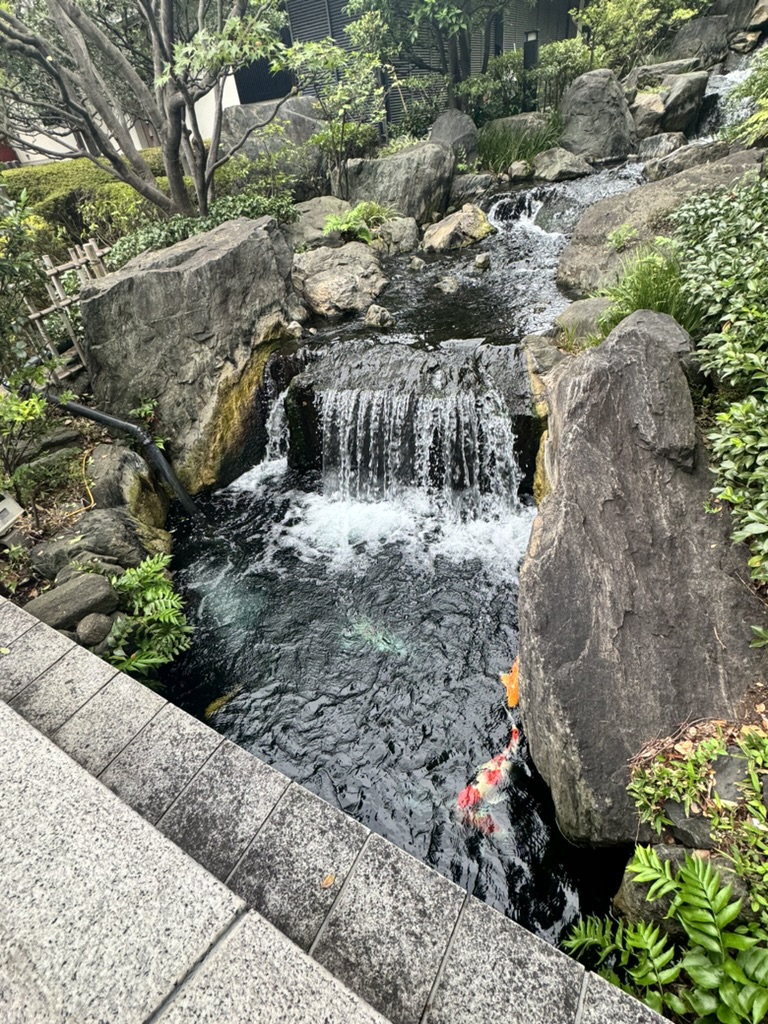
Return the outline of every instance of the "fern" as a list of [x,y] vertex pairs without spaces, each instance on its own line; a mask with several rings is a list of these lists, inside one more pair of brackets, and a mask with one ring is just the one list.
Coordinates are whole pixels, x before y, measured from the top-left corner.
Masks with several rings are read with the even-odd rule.
[[184,614],[184,600],[174,591],[168,571],[170,555],[158,555],[146,559],[136,568],[129,569],[120,577],[112,577],[111,581],[120,598],[122,611],[127,612],[115,621],[107,641],[111,650],[109,661],[122,671],[130,672],[146,682],[154,678],[158,669],[171,661],[190,646],[190,635],[193,631]]
[[760,1024],[768,1013],[768,934],[758,926],[730,928],[741,910],[742,900],[732,901],[732,887],[722,884],[721,877],[708,861],[687,856],[684,865],[675,871],[670,862],[662,862],[654,850],[638,847],[629,868],[636,883],[649,885],[648,901],[672,897],[667,917],[682,927],[685,938],[676,945],[657,925],[647,923],[625,926],[610,919],[602,921],[593,917],[579,923],[564,944],[566,950],[616,985],[638,996],[659,1014],[669,1011],[678,1019],[695,1024]]

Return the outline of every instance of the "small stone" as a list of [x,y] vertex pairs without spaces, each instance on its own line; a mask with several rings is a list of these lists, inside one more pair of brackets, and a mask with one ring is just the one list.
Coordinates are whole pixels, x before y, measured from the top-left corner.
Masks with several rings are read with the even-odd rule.
[[112,620],[109,616],[99,613],[90,613],[78,623],[76,631],[76,638],[79,643],[87,647],[93,647],[106,639],[112,627]]
[[701,815],[686,815],[682,806],[672,801],[667,801],[664,806],[664,812],[672,823],[671,832],[677,841],[688,848],[710,850],[715,847],[711,837],[711,828],[709,820]]
[[459,291],[460,284],[458,278],[454,276],[449,276],[442,279],[436,283],[435,287],[445,294],[454,294]]
[[483,253],[476,256],[474,263],[476,268],[479,270],[484,271],[490,268],[491,263],[490,254],[488,253]]
[[420,257],[414,256],[410,261],[408,265],[410,270],[415,271],[419,271],[423,270],[427,263],[422,259]]
[[395,322],[395,318],[385,307],[374,304],[369,307],[366,313],[364,320],[367,325],[382,328],[391,327]]
[[292,320],[287,326],[286,331],[288,335],[297,338],[301,338],[303,334],[303,329],[301,324],[296,320]]
[[532,177],[533,172],[531,166],[525,161],[516,161],[509,165],[507,176],[511,182],[525,180]]

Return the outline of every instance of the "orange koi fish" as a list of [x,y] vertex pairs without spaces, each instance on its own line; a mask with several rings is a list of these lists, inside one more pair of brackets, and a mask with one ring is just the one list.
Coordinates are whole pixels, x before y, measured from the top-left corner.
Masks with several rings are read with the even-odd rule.
[[476,829],[485,835],[501,832],[501,828],[492,815],[488,807],[502,800],[502,791],[511,771],[511,765],[519,746],[520,738],[518,728],[513,726],[509,743],[501,753],[479,768],[474,781],[462,790],[457,799],[457,808],[461,822]]
[[507,694],[507,703],[510,708],[516,708],[519,702],[519,680],[518,682],[519,671],[518,658],[516,658],[508,674],[500,674],[501,683],[505,686]]

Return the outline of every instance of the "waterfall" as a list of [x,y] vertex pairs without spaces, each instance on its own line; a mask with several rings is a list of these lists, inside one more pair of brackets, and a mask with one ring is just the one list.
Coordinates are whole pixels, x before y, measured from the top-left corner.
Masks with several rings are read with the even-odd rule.
[[288,452],[289,441],[288,423],[283,400],[280,396],[272,405],[266,422],[267,444],[264,461],[269,462],[284,458]]
[[465,520],[496,514],[518,507],[517,492],[520,474],[514,454],[515,436],[503,397],[491,388],[480,393],[460,391],[442,396],[409,393],[389,388],[382,390],[326,390],[319,397],[322,416],[323,481],[325,494],[356,500],[390,500],[414,488]]

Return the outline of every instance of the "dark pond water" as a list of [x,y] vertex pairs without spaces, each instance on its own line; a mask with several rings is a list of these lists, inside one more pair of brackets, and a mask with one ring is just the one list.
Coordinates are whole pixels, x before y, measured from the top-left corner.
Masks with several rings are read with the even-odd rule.
[[[472,350],[481,338],[503,346],[547,325],[567,303],[553,284],[557,257],[579,212],[602,194],[631,187],[634,171],[608,173],[574,184],[500,198],[492,211],[500,232],[481,247],[490,250],[493,268],[480,276],[473,267],[476,250],[432,261],[419,276],[406,270],[406,260],[389,267],[392,283],[383,300],[399,319],[396,333],[372,338],[357,323],[327,329],[315,344],[320,353],[367,338],[366,344],[420,353],[429,361],[429,390],[403,401],[392,383],[380,378],[327,390],[318,401],[326,420],[322,474],[299,477],[287,468],[281,401],[274,405],[269,452],[251,472],[205,501],[214,529],[210,538],[176,537],[177,582],[189,601],[197,631],[194,646],[167,678],[169,696],[232,739],[549,941],[556,942],[569,922],[606,899],[606,859],[571,847],[557,831],[548,794],[527,757],[525,739],[501,761],[501,784],[486,795],[480,819],[461,812],[456,800],[481,767],[507,748],[518,713],[509,709],[499,674],[508,671],[517,651],[517,575],[535,510],[518,490],[520,476],[508,459],[514,428],[492,380],[469,385],[462,370],[455,391],[441,387],[440,360],[462,347]],[[405,473],[398,453],[395,473],[368,436],[373,425],[421,468]],[[448,297],[433,289],[436,280],[455,275],[460,290]],[[444,467],[448,449],[457,468]]]

